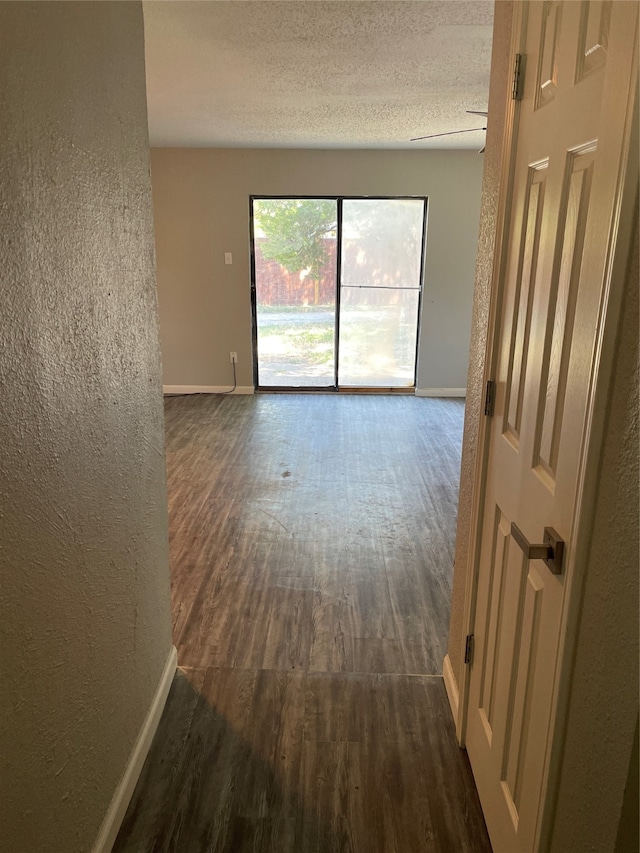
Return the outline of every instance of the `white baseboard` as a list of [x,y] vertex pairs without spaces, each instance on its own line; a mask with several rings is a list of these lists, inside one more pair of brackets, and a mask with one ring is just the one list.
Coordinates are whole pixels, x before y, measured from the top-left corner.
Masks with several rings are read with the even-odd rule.
[[443,677],[446,690],[454,721],[455,721],[457,726],[459,702],[459,692],[458,687],[448,654],[444,656],[443,667]]
[[232,386],[210,386],[188,385],[163,385],[163,395],[204,394],[214,394],[227,393],[235,395],[250,395],[254,394],[254,386],[238,386],[235,390],[231,391]]
[[464,388],[424,388],[426,389],[416,388],[415,392],[415,396],[420,397],[466,397],[466,387]]
[[125,815],[161,717],[177,666],[177,649],[172,646],[164,668],[154,697],[133,749],[121,780],[115,792],[93,849],[93,853],[110,853]]

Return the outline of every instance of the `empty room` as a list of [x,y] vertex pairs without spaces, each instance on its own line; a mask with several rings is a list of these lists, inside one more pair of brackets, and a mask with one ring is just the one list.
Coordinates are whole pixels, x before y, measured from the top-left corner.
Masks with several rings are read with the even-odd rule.
[[[214,849],[484,849],[488,843],[465,758],[456,748],[446,691],[453,697],[468,650],[456,648],[462,620],[460,585],[452,602],[459,478],[479,227],[493,16],[491,4],[337,4],[201,4],[184,10],[172,3],[145,6],[146,54],[161,348],[165,397],[174,641],[185,681],[180,699],[168,707],[197,738],[167,782],[165,752],[159,750],[121,831],[122,850],[154,837],[159,843],[188,843],[195,833]],[[487,662],[501,677],[505,664],[491,659],[519,648],[521,658],[534,654],[535,617],[527,588],[508,588],[522,551],[513,548],[493,558],[511,574],[492,572],[488,584],[512,599],[487,608]],[[512,692],[517,707],[503,737],[522,738],[530,699],[521,677],[508,687],[493,679],[478,713],[488,731],[501,689]],[[506,779],[513,813],[521,812],[521,751],[513,747]],[[524,375],[526,343],[516,343],[512,370]],[[520,624],[512,635],[500,623],[509,607]],[[490,401],[469,399],[469,421]],[[470,522],[462,506],[460,541]],[[179,750],[169,730],[160,740]],[[509,17],[501,8],[498,22],[504,32]],[[498,847],[514,845],[497,831]],[[480,751],[482,767],[495,760]],[[494,638],[506,630],[502,651]]]
[[[160,328],[165,406],[173,633],[179,669],[156,740],[114,849],[309,850],[490,850],[487,834],[467,758],[457,745],[442,674],[448,634],[465,395],[481,194],[485,116],[488,94],[493,12],[492,5],[350,4],[202,4],[146,5],[145,35]],[[412,137],[463,128],[471,132],[412,141]]]
[[20,853],[203,851],[563,853],[587,850],[627,853],[638,849],[638,685],[627,664],[638,651],[638,182],[637,3],[297,0],[293,2],[141,2],[0,3],[0,59],[3,309],[0,327],[1,564],[3,845]]

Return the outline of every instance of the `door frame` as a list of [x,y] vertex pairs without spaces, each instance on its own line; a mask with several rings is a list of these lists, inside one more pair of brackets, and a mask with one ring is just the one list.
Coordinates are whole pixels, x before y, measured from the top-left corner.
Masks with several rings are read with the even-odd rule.
[[[252,332],[252,358],[254,389],[256,393],[356,393],[363,390],[379,393],[410,393],[415,390],[417,381],[424,289],[425,285],[427,230],[429,201],[428,196],[418,195],[401,195],[393,196],[375,195],[267,194],[250,194],[249,199],[250,273],[251,318]],[[290,199],[307,199],[336,201],[336,285],[334,359],[334,384],[325,386],[263,386],[259,385],[256,277],[254,218],[254,201],[267,200],[287,200]],[[418,301],[413,381],[412,386],[387,388],[383,386],[348,386],[342,389],[338,383],[340,318],[343,201],[360,201],[360,200],[383,201],[397,201],[414,200],[423,202],[423,212],[420,265],[418,288]]]
[[[558,788],[569,708],[571,682],[581,614],[583,593],[598,489],[598,475],[604,444],[608,397],[612,378],[627,268],[633,237],[634,214],[638,196],[639,164],[634,152],[638,151],[638,47],[636,43],[626,100],[625,133],[616,189],[616,214],[610,228],[606,278],[592,363],[592,383],[589,394],[578,488],[574,509],[573,538],[566,567],[566,587],[563,601],[560,634],[563,639],[557,654],[538,823],[534,848],[544,850],[549,843],[553,826],[553,805]],[[488,311],[483,386],[495,376],[507,257],[507,239],[512,210],[511,206],[520,103],[508,95],[505,105],[499,192]],[[469,557],[466,577],[460,660],[464,662],[466,637],[474,632],[483,513],[486,487],[490,431],[487,419],[481,411],[479,417],[476,458],[473,476],[469,530]],[[458,685],[459,693],[455,723],[458,742],[464,748],[469,708],[470,666],[462,664]],[[510,67],[515,67],[516,54],[523,54],[526,32],[523,26],[523,3],[515,3],[511,34]]]

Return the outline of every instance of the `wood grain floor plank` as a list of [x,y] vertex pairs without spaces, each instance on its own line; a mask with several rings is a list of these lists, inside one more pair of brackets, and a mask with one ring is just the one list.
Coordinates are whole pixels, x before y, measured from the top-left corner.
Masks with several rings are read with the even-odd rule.
[[114,853],[157,851],[192,853],[490,853],[490,847],[465,751],[458,749],[441,673],[448,625],[463,407],[460,401],[418,399],[404,396],[266,395],[255,397],[178,397],[166,401],[167,454],[174,637],[181,664],[148,758],[114,848]]
[[[152,751],[116,845],[115,851],[166,850],[254,850],[258,844],[266,851],[389,851],[490,851],[465,752],[457,748],[442,679],[422,676],[312,673],[217,668],[189,671],[190,685],[181,672],[171,692]],[[180,750],[180,760],[170,760]]]

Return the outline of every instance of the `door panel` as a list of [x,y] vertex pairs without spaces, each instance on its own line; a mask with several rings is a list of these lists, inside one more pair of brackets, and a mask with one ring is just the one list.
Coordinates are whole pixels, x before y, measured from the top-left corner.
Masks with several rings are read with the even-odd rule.
[[525,762],[532,703],[535,662],[538,652],[544,583],[535,575],[529,575],[526,580],[518,640],[519,650],[513,677],[514,688],[510,713],[510,723],[509,742],[505,751],[505,766],[503,770],[505,796],[509,797],[511,802],[512,817],[519,815],[523,785]]
[[[489,429],[486,487],[482,517],[474,631],[476,654],[470,670],[466,743],[495,853],[528,853],[540,849],[540,826],[554,720],[554,695],[564,639],[563,623],[567,584],[574,568],[572,536],[578,525],[597,358],[598,343],[606,317],[609,263],[615,238],[633,87],[638,4],[534,2],[521,4],[521,31],[529,67],[517,123],[517,145],[514,155],[512,218],[507,225],[507,254],[501,311],[496,332],[496,407]],[[514,521],[531,543],[542,542],[543,528],[554,527],[567,544],[562,574],[553,574],[542,560],[527,559],[510,531]]]
[[557,87],[558,63],[558,53],[560,45],[560,36],[562,13],[564,4],[558,0],[551,2],[545,2],[542,14],[541,34],[537,51],[538,55],[537,63],[538,75],[535,98],[537,107],[547,104],[555,98]]
[[603,66],[606,61],[608,46],[612,0],[596,0],[596,2],[582,3],[578,61],[576,77],[576,82],[580,81],[585,75]]
[[507,378],[505,408],[506,417],[503,431],[517,448],[521,427],[523,398],[525,383],[531,325],[532,310],[544,207],[545,190],[548,164],[547,161],[530,168],[528,178],[529,183],[527,198],[524,205],[524,220],[522,228],[520,268],[517,277],[518,287],[515,297],[513,310],[515,315],[512,324],[510,367]]
[[538,404],[536,437],[534,446],[533,467],[540,467],[547,475],[546,482],[552,487],[556,472],[570,354],[572,347],[577,292],[580,275],[593,169],[595,158],[595,146],[582,153],[570,152],[567,159],[564,189],[557,229],[561,239],[557,253],[550,293],[540,396]]

